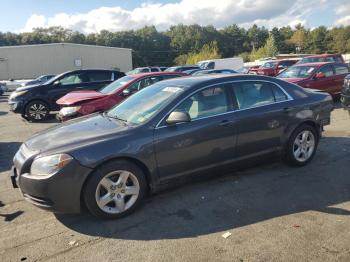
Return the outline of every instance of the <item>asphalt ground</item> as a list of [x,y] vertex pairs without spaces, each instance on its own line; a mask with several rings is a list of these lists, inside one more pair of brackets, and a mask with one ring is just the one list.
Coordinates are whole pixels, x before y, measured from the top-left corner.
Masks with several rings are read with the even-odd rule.
[[[332,114],[332,124],[327,127],[314,159],[308,166],[300,168],[292,168],[276,160],[268,160],[260,165],[222,175],[214,174],[212,178],[176,187],[149,197],[138,211],[129,216],[119,220],[98,220],[85,213],[78,215],[57,215],[39,209],[24,201],[18,189],[13,189],[9,180],[9,171],[13,157],[22,142],[36,132],[57,124],[53,119],[45,123],[27,123],[18,115],[8,112],[7,97],[3,95],[0,99],[0,261],[192,261],[350,261],[350,117],[347,112],[338,107]],[[226,238],[221,236],[228,232],[232,234]]]

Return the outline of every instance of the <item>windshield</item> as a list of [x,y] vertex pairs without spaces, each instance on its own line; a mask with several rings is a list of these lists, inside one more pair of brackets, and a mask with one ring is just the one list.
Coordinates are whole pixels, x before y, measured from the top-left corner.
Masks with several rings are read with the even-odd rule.
[[119,90],[119,88],[123,87],[124,86],[131,81],[135,79],[134,77],[130,76],[125,76],[115,81],[99,90],[100,93],[106,94],[110,94],[115,92]]
[[281,73],[276,77],[280,78],[306,78],[313,74],[317,67],[313,66],[292,66],[294,67],[290,67],[286,70]]
[[277,66],[277,62],[268,62],[264,63],[261,67],[260,65],[260,68],[275,68]]
[[144,89],[138,92],[127,99],[109,111],[108,111],[107,115],[112,118],[115,118],[130,124],[137,125],[142,124],[146,122],[159,112],[170,102],[183,92],[186,88],[183,86],[173,85],[169,85],[168,81],[164,82],[159,82]]
[[51,78],[44,83],[42,84],[48,84],[53,83],[64,75],[66,74],[66,72],[61,74],[60,74]]

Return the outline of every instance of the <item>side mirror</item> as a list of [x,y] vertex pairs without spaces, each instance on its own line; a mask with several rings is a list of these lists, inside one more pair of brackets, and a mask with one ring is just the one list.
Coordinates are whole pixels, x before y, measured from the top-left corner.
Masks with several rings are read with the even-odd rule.
[[284,66],[282,65],[280,65],[276,68],[280,69],[284,69]]
[[316,79],[320,79],[325,78],[325,74],[321,72],[317,73],[315,77]]
[[191,120],[191,118],[187,112],[179,112],[175,111],[171,113],[167,119],[166,122],[168,125],[174,125],[178,123],[183,123],[192,121]]
[[131,94],[129,90],[125,89],[125,91],[124,89],[121,95],[124,97],[127,97]]
[[57,80],[52,84],[55,86],[60,86],[60,82],[61,81]]

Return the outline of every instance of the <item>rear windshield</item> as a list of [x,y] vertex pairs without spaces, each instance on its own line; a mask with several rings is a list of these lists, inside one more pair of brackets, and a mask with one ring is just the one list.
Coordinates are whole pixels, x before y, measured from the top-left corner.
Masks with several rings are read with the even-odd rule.
[[131,81],[135,79],[133,76],[125,76],[115,81],[99,90],[100,93],[106,94],[110,94],[115,92],[119,90],[119,88],[123,87],[124,86]]
[[277,66],[277,62],[268,62],[264,63],[261,67],[260,65],[260,68],[275,68]]
[[317,67],[313,66],[291,66],[293,67],[289,67],[289,68],[278,75],[277,78],[306,78],[313,74]]

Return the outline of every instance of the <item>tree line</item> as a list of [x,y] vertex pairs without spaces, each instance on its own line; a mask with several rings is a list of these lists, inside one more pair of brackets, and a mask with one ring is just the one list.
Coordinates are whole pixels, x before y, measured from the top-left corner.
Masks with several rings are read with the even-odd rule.
[[212,47],[215,54],[220,57],[242,56],[245,61],[253,60],[269,53],[272,48],[274,53],[308,53],[312,54],[327,53],[345,53],[350,52],[350,26],[329,28],[322,26],[312,29],[308,29],[301,25],[297,25],[294,29],[289,26],[278,28],[269,29],[255,25],[247,29],[240,27],[235,24],[219,29],[212,26],[188,25],[180,25],[170,27],[167,31],[160,32],[153,26],[147,26],[141,29],[117,32],[103,30],[98,33],[85,34],[60,27],[37,28],[30,32],[20,33],[0,32],[0,46],[7,46],[54,43],[61,42],[129,48],[133,49],[133,66],[145,66],[149,65],[168,66],[178,63],[189,61],[204,49]]

